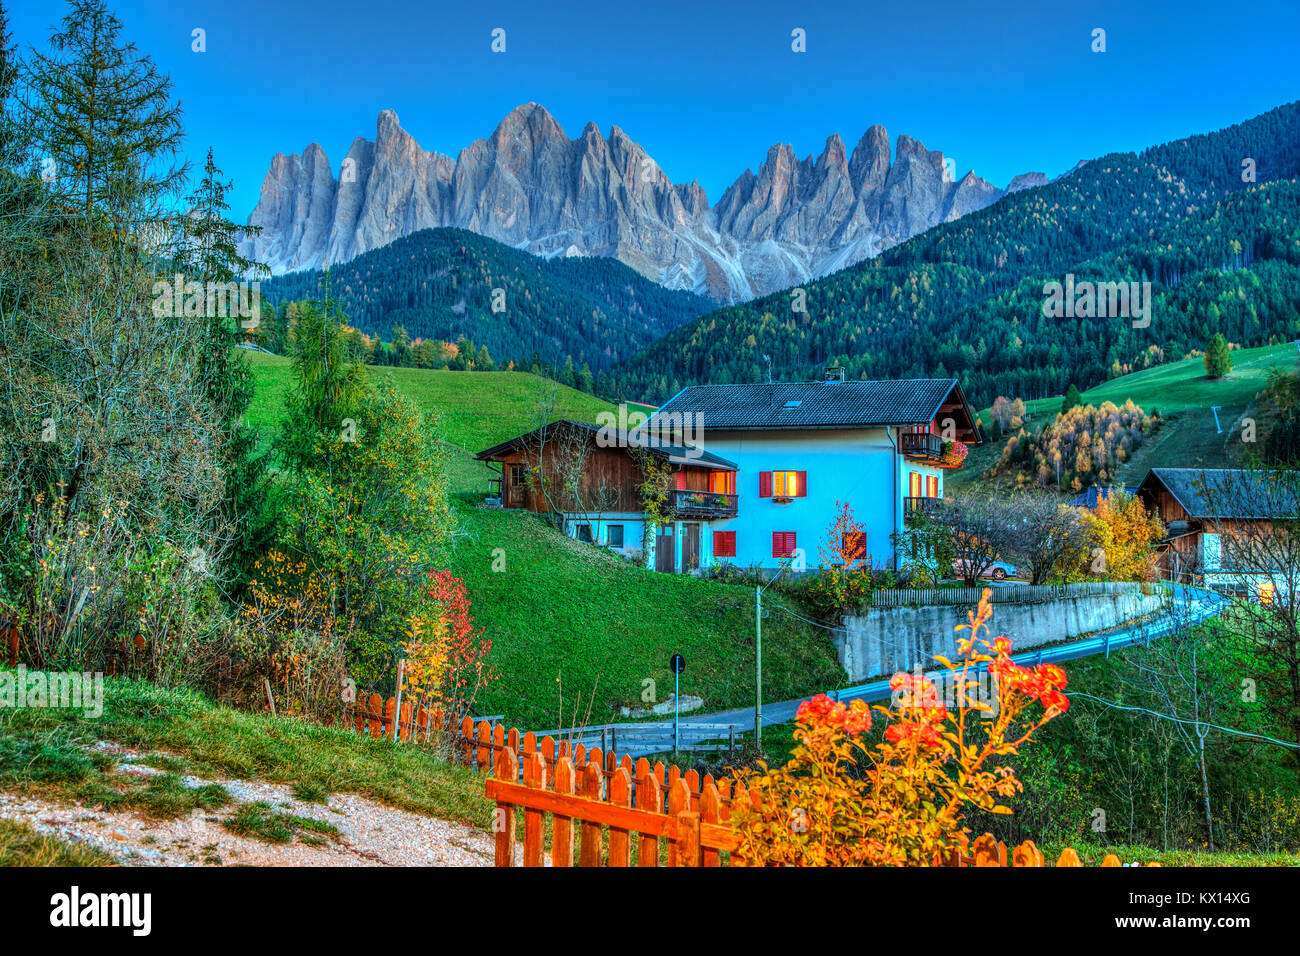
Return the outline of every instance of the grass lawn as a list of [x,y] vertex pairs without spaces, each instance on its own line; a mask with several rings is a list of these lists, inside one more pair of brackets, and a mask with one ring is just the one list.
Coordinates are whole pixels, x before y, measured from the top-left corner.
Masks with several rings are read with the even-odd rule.
[[114,865],[115,861],[107,854],[96,848],[64,842],[54,837],[40,834],[25,823],[0,818],[0,867],[81,867]]
[[[597,547],[564,537],[535,515],[485,509],[460,500],[456,508],[461,532],[449,565],[465,581],[472,599],[475,619],[494,642],[491,658],[500,672],[500,682],[481,702],[481,711],[506,714],[509,721],[534,730],[570,724],[576,699],[597,693],[589,723],[610,721],[610,703],[640,704],[645,679],[654,680],[658,701],[668,699],[674,682],[667,663],[675,651],[688,661],[680,691],[703,697],[705,710],[743,706],[753,703],[754,646],[753,591],[747,587],[662,574],[638,567]],[[845,679],[826,631],[775,612],[764,620],[764,699],[780,700],[843,685]],[[505,553],[505,572],[492,572],[493,551],[500,547]],[[566,716],[559,715],[562,688]]]
[[[448,764],[422,748],[369,738],[300,721],[238,711],[215,705],[196,693],[162,689],[145,683],[109,678],[104,682],[104,715],[88,720],[80,712],[51,709],[0,710],[0,789],[58,795],[82,804],[132,809],[151,817],[166,818],[228,804],[229,797],[220,786],[191,789],[180,784],[178,774],[262,780],[287,784],[311,793],[355,793],[410,811],[482,827],[490,821],[490,809],[483,797],[483,781],[477,772]],[[144,761],[167,773],[146,779],[117,773],[115,757],[93,747],[98,741],[111,741],[130,747],[164,752],[164,756]]]

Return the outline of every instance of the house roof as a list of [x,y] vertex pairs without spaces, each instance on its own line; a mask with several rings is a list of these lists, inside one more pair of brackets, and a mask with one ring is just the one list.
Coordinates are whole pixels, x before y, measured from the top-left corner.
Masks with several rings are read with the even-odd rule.
[[738,465],[720,456],[704,451],[700,448],[666,444],[655,440],[655,436],[639,431],[635,432],[569,420],[558,420],[476,453],[475,458],[482,461],[494,460],[518,450],[533,441],[543,438],[543,432],[560,428],[574,429],[589,432],[594,440],[604,433],[608,443],[605,447],[628,449],[642,447],[648,452],[676,464],[732,471],[738,470]]
[[673,414],[700,414],[706,430],[756,430],[900,426],[930,423],[951,395],[960,404],[975,442],[979,440],[974,431],[975,416],[955,379],[911,379],[880,381],[828,381],[690,386],[682,390],[652,416],[646,427],[654,428],[657,420]]
[[1142,481],[1139,490],[1151,490],[1157,483],[1165,488],[1193,519],[1246,519],[1261,520],[1300,516],[1300,498],[1295,479],[1279,479],[1283,473],[1279,471],[1231,469],[1153,468]]
[[[1094,509],[1099,501],[1108,499],[1116,489],[1112,487],[1104,487],[1094,485],[1070,501],[1069,506],[1082,507]],[[1138,486],[1125,486],[1122,491],[1131,496],[1137,494]]]

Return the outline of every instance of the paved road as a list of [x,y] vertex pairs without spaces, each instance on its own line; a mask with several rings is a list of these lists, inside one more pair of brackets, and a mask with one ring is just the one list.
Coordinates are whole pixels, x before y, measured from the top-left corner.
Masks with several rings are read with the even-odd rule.
[[[1011,655],[1013,661],[1025,665],[1064,661],[1101,654],[1166,635],[1180,624],[1199,623],[1217,615],[1229,603],[1227,598],[1212,591],[1173,585],[1173,596],[1167,609],[1136,625],[1125,625],[1088,638]],[[635,757],[664,751],[665,747],[652,741],[634,742],[629,738],[634,734],[641,736],[659,730],[671,741],[672,720],[588,727],[578,739],[589,747],[601,745],[602,731],[621,730],[617,751]],[[680,723],[683,738],[706,739],[726,738],[726,731],[718,735],[717,726],[734,725],[737,734],[753,730],[755,710],[752,706],[702,714],[694,713]],[[844,701],[860,699],[870,703],[890,698],[889,678],[863,684],[826,692],[834,699]],[[793,721],[799,706],[807,697],[765,704],[763,708],[763,727]],[[694,729],[699,724],[711,725],[708,729]]]

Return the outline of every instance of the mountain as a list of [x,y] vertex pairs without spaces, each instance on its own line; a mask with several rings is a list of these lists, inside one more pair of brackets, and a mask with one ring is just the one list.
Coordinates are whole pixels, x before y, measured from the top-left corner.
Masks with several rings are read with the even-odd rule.
[[[926,231],[860,264],[804,285],[806,312],[795,312],[787,292],[716,310],[676,330],[614,370],[626,392],[660,402],[688,384],[762,381],[819,378],[822,366],[834,362],[858,378],[956,376],[977,405],[988,405],[998,393],[1030,399],[1063,393],[1071,382],[1085,389],[1121,372],[1180,358],[1220,331],[1238,344],[1254,345],[1300,337],[1300,184],[1300,104],[1292,103],[1226,129],[1150,148],[1140,154],[1112,154],[1083,163],[1050,183],[1011,192],[996,204]],[[1137,328],[1129,319],[1092,317],[1050,318],[1043,315],[1045,281],[1063,282],[1070,273],[1091,281],[1152,281],[1153,310],[1150,325]],[[1243,181],[1244,158],[1254,159],[1255,181]]]
[[[403,326],[408,337],[455,342],[461,336],[487,348],[497,362],[530,358],[536,352],[544,363],[561,366],[568,355],[579,369],[584,363],[597,373],[709,309],[710,302],[692,293],[665,289],[615,260],[604,258],[542,259],[463,229],[425,229],[330,268],[330,291],[350,325],[369,335],[390,339],[395,326]],[[323,274],[313,269],[274,277],[261,285],[262,296],[274,304],[323,296]]]
[[[455,159],[422,149],[390,109],[379,113],[374,141],[355,139],[335,178],[325,152],[314,142],[300,155],[275,155],[248,223],[263,230],[242,244],[240,253],[268,264],[274,274],[340,263],[427,227],[460,227],[547,258],[579,256],[613,257],[667,288],[692,291],[725,303],[743,301],[826,274],[868,258],[924,230],[994,203],[1004,192],[971,173],[955,181],[942,155],[908,136],[899,136],[892,160],[888,136],[881,126],[870,126],[849,155],[838,134],[829,137],[820,156],[798,160],[789,144],[772,145],[757,174],[747,169],[711,208],[699,183],[673,184],[644,149],[615,125],[606,137],[590,122],[573,141],[544,108],[532,102],[508,113],[490,137],[470,143]],[[1017,189],[1034,184],[1017,176]]]

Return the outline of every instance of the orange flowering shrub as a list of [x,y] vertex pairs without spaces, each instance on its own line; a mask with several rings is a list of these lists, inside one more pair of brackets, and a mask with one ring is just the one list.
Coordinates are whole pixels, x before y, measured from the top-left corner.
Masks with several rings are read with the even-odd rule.
[[[1028,669],[1011,661],[1009,638],[983,639],[992,610],[986,589],[977,610],[969,614],[968,636],[958,641],[958,659],[935,658],[945,670],[943,696],[933,680],[918,674],[897,673],[891,681],[894,696],[890,706],[835,702],[822,695],[799,705],[794,736],[797,742],[790,759],[782,768],[737,772],[738,779],[760,794],[760,806],[736,800],[730,820],[740,840],[732,861],[741,865],[929,865],[967,833],[962,821],[968,807],[999,813],[1011,812],[1000,800],[1020,791],[1022,785],[1002,759],[1016,754],[1040,727],[1068,709],[1065,671],[1051,663]],[[978,699],[977,672],[984,666],[993,677],[997,691],[997,707]],[[883,739],[871,747],[862,738],[872,727],[872,709],[884,724]]]

